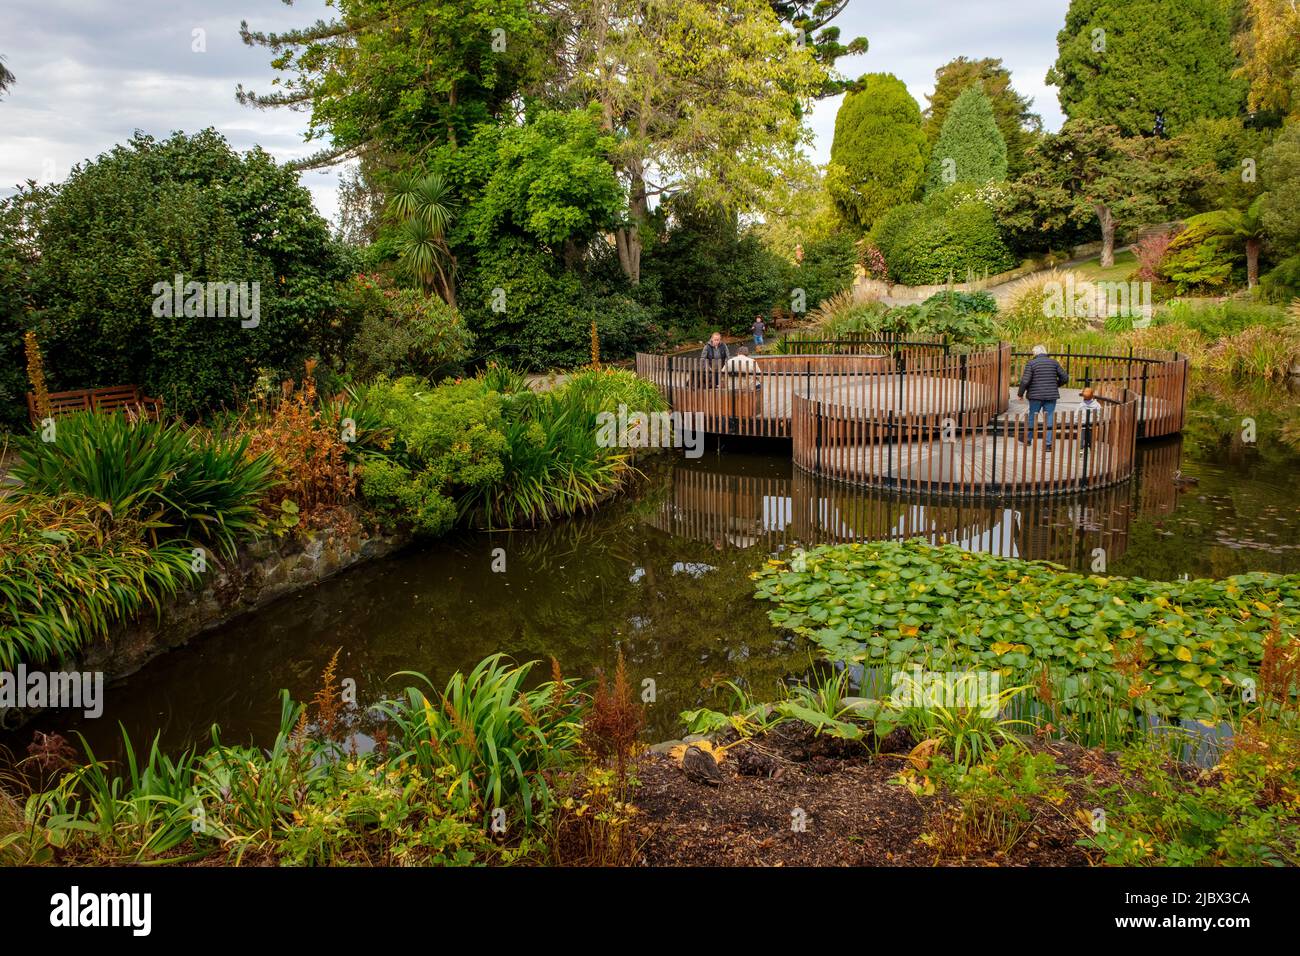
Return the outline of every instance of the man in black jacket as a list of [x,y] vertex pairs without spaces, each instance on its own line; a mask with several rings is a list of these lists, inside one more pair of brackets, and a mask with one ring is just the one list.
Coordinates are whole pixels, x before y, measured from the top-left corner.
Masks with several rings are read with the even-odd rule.
[[1018,394],[1020,398],[1027,398],[1029,402],[1029,419],[1035,428],[1039,412],[1044,413],[1046,424],[1045,448],[1049,454],[1052,449],[1054,416],[1060,388],[1068,382],[1068,376],[1064,368],[1048,354],[1045,345],[1035,345],[1032,350],[1033,357],[1026,365],[1019,385]]
[[719,383],[720,372],[730,357],[727,345],[723,342],[721,332],[714,331],[710,337],[701,354],[705,371],[706,382],[713,387],[717,387]]

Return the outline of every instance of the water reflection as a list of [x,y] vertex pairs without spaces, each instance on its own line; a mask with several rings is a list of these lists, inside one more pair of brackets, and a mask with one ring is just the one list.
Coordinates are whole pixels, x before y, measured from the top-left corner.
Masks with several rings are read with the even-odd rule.
[[670,493],[649,520],[657,528],[676,537],[709,543],[715,548],[779,552],[788,547],[857,541],[923,539],[1007,557],[1052,561],[1078,570],[1101,569],[1126,554],[1130,526],[1136,513],[1157,517],[1174,511],[1177,495],[1174,478],[1181,464],[1181,439],[1139,447],[1139,478],[1135,483],[1109,487],[1083,496],[1000,501],[911,496],[835,483],[789,466],[773,469],[769,460],[736,455],[679,464],[672,472]]

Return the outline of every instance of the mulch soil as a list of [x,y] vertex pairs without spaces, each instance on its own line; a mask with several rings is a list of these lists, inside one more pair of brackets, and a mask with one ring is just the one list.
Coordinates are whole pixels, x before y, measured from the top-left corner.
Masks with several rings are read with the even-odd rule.
[[[688,779],[674,757],[650,752],[640,758],[635,802],[639,809],[644,865],[664,866],[1086,866],[1093,861],[1074,843],[1084,832],[1074,813],[1090,806],[1079,780],[1090,775],[1101,786],[1119,778],[1114,756],[1059,742],[1031,741],[1031,750],[1049,752],[1061,768],[1067,799],[1059,806],[1033,800],[1031,827],[1009,853],[985,852],[959,858],[939,853],[920,839],[934,815],[942,812],[948,801],[943,795],[917,798],[904,785],[894,782],[915,742],[899,729],[882,742],[882,753],[874,754],[861,743],[814,735],[805,724],[779,724],[771,733],[730,746],[720,765],[723,781],[716,787]],[[795,829],[796,818],[804,821],[802,833]]]

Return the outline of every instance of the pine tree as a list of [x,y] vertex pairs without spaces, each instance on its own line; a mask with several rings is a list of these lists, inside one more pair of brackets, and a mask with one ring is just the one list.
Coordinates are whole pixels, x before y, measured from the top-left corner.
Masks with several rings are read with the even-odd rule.
[[998,127],[992,105],[979,83],[966,88],[959,96],[948,113],[931,155],[927,186],[928,193],[940,191],[957,182],[979,184],[1007,179],[1008,164],[1006,143]]

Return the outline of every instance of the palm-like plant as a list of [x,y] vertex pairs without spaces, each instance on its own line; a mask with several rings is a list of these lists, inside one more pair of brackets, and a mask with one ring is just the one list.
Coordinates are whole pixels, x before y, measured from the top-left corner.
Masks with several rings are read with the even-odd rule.
[[1247,209],[1224,209],[1205,214],[1201,219],[1217,234],[1228,236],[1244,244],[1247,263],[1248,287],[1253,288],[1258,284],[1260,254],[1267,235],[1262,218],[1263,199],[1261,195]]
[[425,288],[433,290],[450,306],[455,306],[454,278],[456,263],[446,239],[456,206],[450,185],[437,173],[422,175],[408,173],[397,177],[389,201],[389,215],[402,225],[397,238],[400,259],[407,272]]

